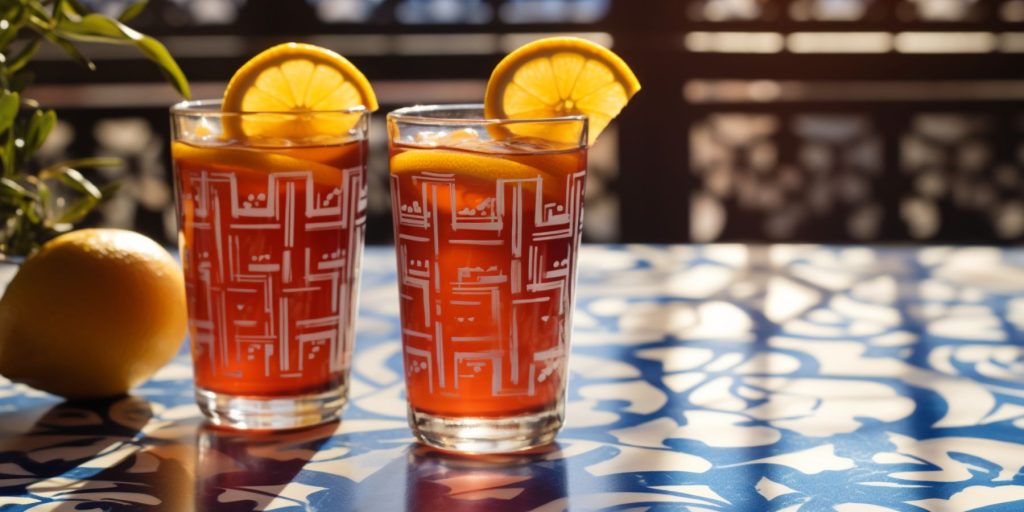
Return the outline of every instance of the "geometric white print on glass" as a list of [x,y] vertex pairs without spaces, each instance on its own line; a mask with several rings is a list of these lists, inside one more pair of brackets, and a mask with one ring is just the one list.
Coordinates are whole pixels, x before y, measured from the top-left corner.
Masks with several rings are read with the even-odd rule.
[[[577,254],[581,237],[587,154],[586,118],[580,116],[526,121],[486,120],[478,105],[411,107],[388,115],[392,207],[396,244],[404,361],[410,424],[420,442],[443,449],[474,453],[494,453],[524,450],[551,442],[562,425]],[[507,137],[510,133],[557,134],[557,139]]]
[[355,278],[358,274],[365,223],[366,198],[365,167],[359,166],[342,170],[334,187],[310,171],[271,173],[254,180],[252,171],[226,172],[196,169],[181,176],[183,213],[191,216],[191,245],[181,254],[186,271],[192,339],[200,388],[267,396],[322,389],[329,380],[336,386],[348,369],[354,330]]
[[[460,181],[479,182],[448,173],[421,173],[391,177],[393,203],[397,206],[399,279],[404,320],[405,355],[407,378],[433,395],[459,400],[479,398],[478,390],[492,397],[538,396],[538,387],[560,388],[568,344],[576,248],[580,237],[585,170],[563,177],[566,185],[557,187],[561,197],[546,195],[542,178],[500,179],[487,184],[491,191],[482,193],[480,184],[464,185]],[[554,393],[547,391],[541,400],[517,400],[524,412],[554,399]],[[476,412],[510,412],[503,402],[495,402],[496,411],[479,403]],[[473,197],[458,197],[458,189],[473,186]],[[460,391],[472,385],[469,395]]]
[[[368,113],[361,108],[324,114],[354,123],[346,131],[309,137],[304,130],[311,125],[308,115],[301,113],[223,113],[219,101],[182,102],[171,108],[176,205],[190,321],[189,325],[198,407],[215,424],[244,429],[285,429],[318,424],[336,419],[346,401],[367,201],[366,168]],[[266,123],[269,118],[290,128],[277,136],[252,138],[235,132],[254,123]]]

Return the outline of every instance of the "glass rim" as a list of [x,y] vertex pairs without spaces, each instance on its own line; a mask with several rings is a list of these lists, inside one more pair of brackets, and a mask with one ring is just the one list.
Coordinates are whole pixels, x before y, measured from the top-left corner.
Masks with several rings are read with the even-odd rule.
[[481,103],[460,103],[456,104],[437,104],[417,105],[399,108],[387,113],[387,119],[396,121],[427,125],[463,125],[470,124],[483,125],[543,123],[588,122],[588,116],[579,114],[555,117],[535,118],[490,118],[483,116],[451,117],[444,117],[429,114],[445,111],[483,111],[485,106]]
[[292,111],[261,111],[227,112],[221,110],[223,99],[200,99],[198,100],[186,100],[176,103],[169,108],[171,114],[177,116],[186,115],[193,115],[213,117],[224,117],[266,115],[294,115],[301,116],[313,114],[371,114],[372,112],[362,105],[345,109]]

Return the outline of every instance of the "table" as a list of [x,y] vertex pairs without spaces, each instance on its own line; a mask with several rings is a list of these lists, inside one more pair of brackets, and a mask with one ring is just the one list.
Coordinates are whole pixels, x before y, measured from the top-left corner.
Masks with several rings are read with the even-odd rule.
[[977,247],[878,248],[777,245],[637,246],[586,246],[581,255],[567,422],[555,445],[538,453],[472,459],[447,456],[416,446],[406,425],[393,256],[391,248],[370,247],[366,253],[351,399],[341,423],[276,435],[238,435],[204,425],[193,403],[189,360],[184,352],[130,397],[104,403],[67,403],[8,381],[0,385],[0,512],[74,510],[82,502],[109,511],[272,510],[463,511],[653,510],[898,511],[1024,511],[1024,250]]

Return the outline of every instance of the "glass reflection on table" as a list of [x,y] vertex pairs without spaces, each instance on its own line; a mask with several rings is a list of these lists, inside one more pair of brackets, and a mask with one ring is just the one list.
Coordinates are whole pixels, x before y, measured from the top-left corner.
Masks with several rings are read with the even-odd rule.
[[[232,430],[205,423],[199,428],[196,441],[195,510],[225,512],[273,509],[282,506],[309,506],[309,494],[304,492],[307,488],[291,484],[301,470],[338,429],[339,422],[335,421],[311,428],[285,432],[255,432]],[[314,492],[322,489],[307,489]]]
[[564,460],[547,460],[561,449],[556,443],[527,453],[479,456],[453,455],[417,445],[410,448],[407,467],[407,511],[424,510],[442,510],[447,512],[506,511],[534,510],[547,505],[562,503],[556,510],[563,509],[568,490]]

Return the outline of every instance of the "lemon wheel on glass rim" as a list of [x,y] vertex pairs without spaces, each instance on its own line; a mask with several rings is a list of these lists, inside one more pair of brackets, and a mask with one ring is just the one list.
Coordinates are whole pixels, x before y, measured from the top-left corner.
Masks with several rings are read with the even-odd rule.
[[[496,66],[487,84],[484,106],[486,117],[500,119],[537,119],[579,115],[588,116],[588,143],[592,144],[641,87],[634,73],[620,57],[607,48],[585,39],[570,37],[552,37],[531,42],[510,53]],[[516,136],[534,136],[567,143],[577,141],[580,135],[572,130],[571,123],[547,125],[527,123],[502,125],[503,129]]]
[[257,114],[225,117],[224,129],[227,136],[234,139],[291,139],[344,134],[357,123],[363,110],[372,112],[379,108],[372,86],[360,70],[344,57],[330,50],[314,45],[293,42],[274,46],[253,57],[237,70],[229,82],[224,94],[222,110],[228,113],[261,113]]

